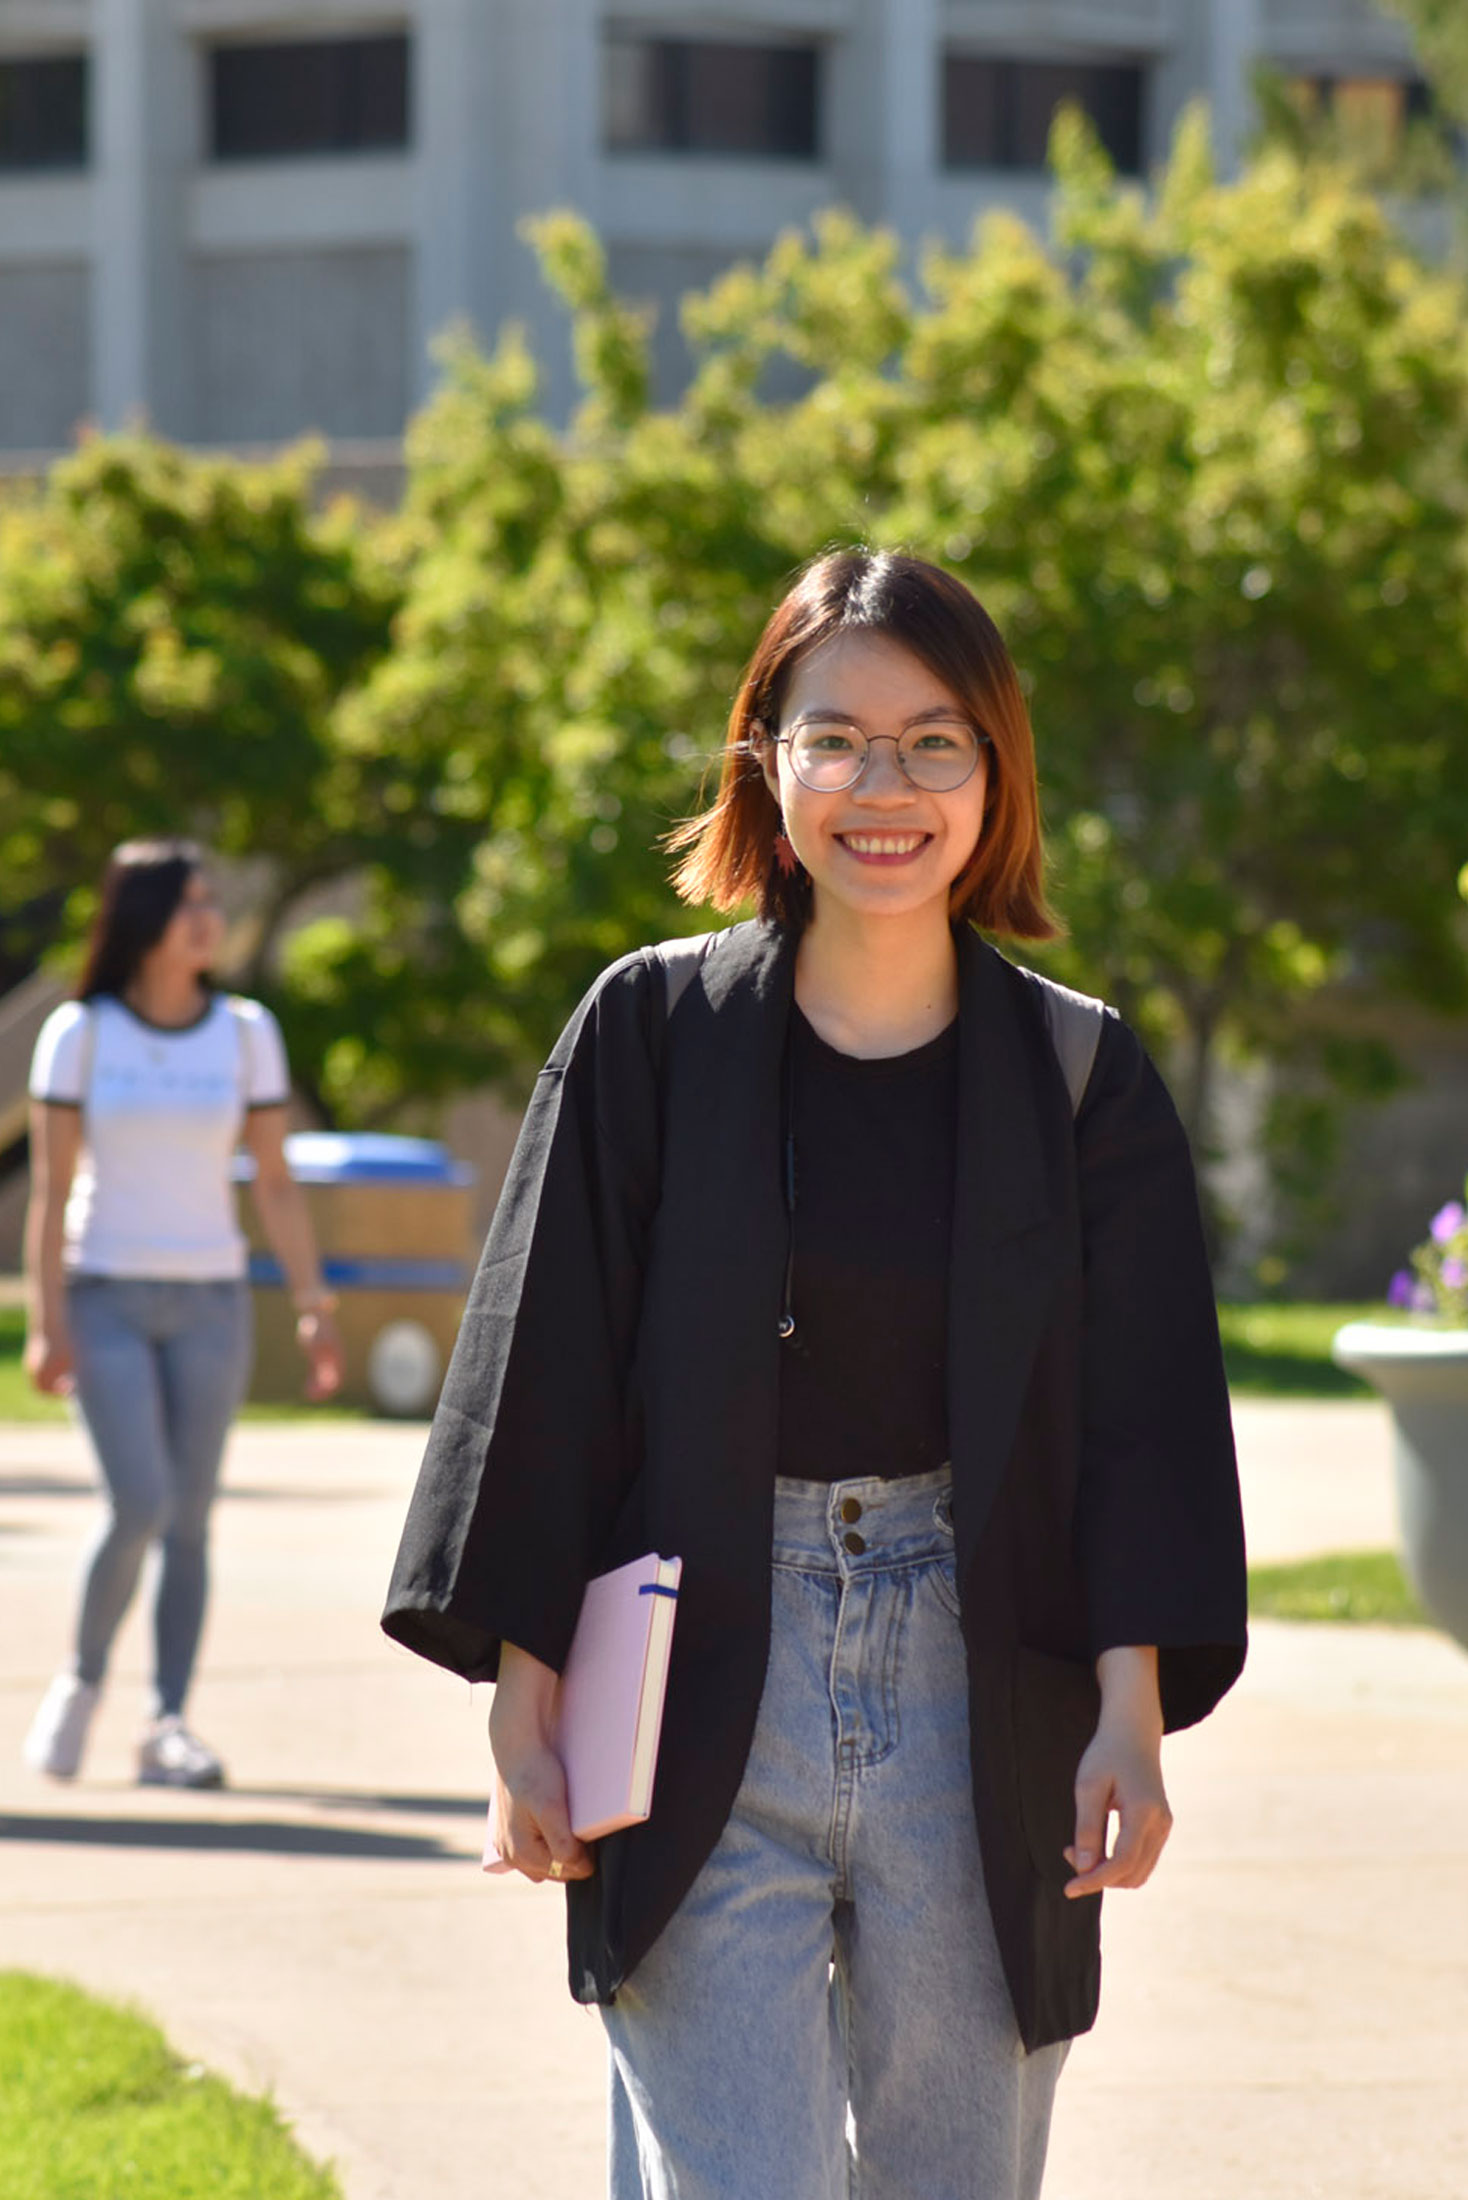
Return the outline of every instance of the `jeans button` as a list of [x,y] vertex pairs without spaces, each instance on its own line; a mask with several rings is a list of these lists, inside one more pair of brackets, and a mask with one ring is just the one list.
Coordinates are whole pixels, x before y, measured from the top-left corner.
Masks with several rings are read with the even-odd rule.
[[849,1497],[842,1502],[840,1509],[840,1516],[843,1521],[849,1524],[856,1522],[861,1517],[863,1508],[860,1502],[853,1497]]
[[844,1545],[847,1551],[853,1555],[860,1555],[866,1551],[867,1547],[866,1541],[858,1532],[850,1531],[843,1538]]

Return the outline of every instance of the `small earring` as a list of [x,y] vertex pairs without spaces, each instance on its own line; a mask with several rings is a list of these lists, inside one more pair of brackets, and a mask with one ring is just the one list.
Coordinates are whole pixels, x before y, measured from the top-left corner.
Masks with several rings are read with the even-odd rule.
[[791,879],[799,869],[799,859],[785,829],[782,819],[774,841],[774,855],[776,866],[782,878]]

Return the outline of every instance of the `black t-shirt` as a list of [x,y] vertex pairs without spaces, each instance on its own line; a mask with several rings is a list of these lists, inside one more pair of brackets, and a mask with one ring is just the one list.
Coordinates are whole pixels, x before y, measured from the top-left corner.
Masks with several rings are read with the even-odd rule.
[[778,1470],[781,1475],[816,1481],[924,1474],[949,1457],[946,1400],[948,1275],[956,1138],[958,1029],[956,1021],[925,1046],[898,1056],[868,1060],[842,1054],[825,1043],[796,1008],[790,1031],[790,1089],[795,1141],[793,1304],[796,1334],[781,1346]]

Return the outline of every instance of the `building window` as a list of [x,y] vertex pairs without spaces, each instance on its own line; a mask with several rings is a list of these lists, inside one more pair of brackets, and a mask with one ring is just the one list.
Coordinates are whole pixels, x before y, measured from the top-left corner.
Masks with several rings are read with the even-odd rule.
[[809,161],[818,158],[818,50],[812,45],[767,45],[612,34],[604,45],[604,140],[609,152],[672,152]]
[[1056,107],[1068,100],[1083,108],[1119,172],[1138,175],[1142,162],[1142,118],[1145,72],[1139,64],[1059,62],[949,54],[945,56],[943,71],[943,158],[948,168],[1044,169],[1049,134]]
[[1415,124],[1437,119],[1429,85],[1421,79],[1356,77],[1300,76],[1285,79],[1285,89],[1302,116],[1313,123],[1328,119],[1337,132],[1341,147],[1368,161],[1387,168],[1402,154],[1409,129]]
[[401,149],[408,143],[409,41],[403,34],[376,37],[213,46],[210,52],[211,155],[217,161],[269,159]]
[[29,58],[0,58],[0,171],[80,168],[87,162],[87,64],[84,55]]

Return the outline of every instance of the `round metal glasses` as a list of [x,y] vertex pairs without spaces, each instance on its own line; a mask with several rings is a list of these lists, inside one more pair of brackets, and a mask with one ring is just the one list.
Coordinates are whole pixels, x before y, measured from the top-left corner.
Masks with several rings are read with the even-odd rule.
[[963,785],[973,774],[990,737],[965,719],[934,718],[915,721],[896,736],[871,736],[849,721],[809,716],[773,739],[788,750],[791,768],[802,785],[819,792],[842,792],[856,785],[866,771],[875,741],[892,741],[898,766],[908,783],[925,792],[951,792]]

